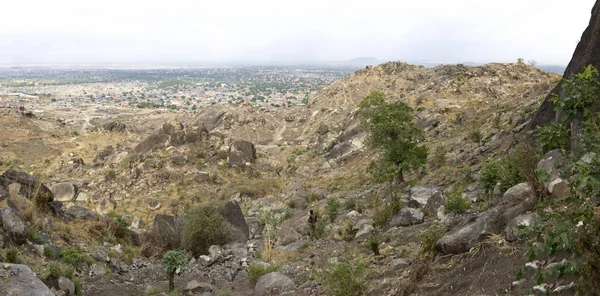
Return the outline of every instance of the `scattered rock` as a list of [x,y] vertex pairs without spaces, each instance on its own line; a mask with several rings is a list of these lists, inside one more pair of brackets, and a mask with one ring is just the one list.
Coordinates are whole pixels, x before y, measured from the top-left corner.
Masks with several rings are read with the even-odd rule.
[[420,224],[424,222],[424,214],[420,210],[411,208],[403,209],[391,219],[389,225],[393,227],[402,226],[408,226],[416,224]]
[[522,232],[518,229],[520,225],[527,226],[532,226],[538,216],[533,213],[527,213],[518,216],[512,219],[507,225],[505,229],[505,237],[507,241],[511,242],[515,241],[522,236]]
[[75,296],[75,286],[73,282],[67,278],[63,277],[60,277],[58,283],[59,289],[63,291],[64,291],[67,296]]
[[74,200],[77,194],[77,188],[73,183],[69,182],[64,182],[62,183],[58,183],[51,186],[50,189],[52,192],[54,196],[54,200],[60,201],[62,202],[66,202]]
[[201,282],[195,281],[197,280],[191,280],[193,281],[189,281],[186,285],[186,288],[184,289],[184,293],[191,293],[198,294],[202,293],[211,292],[214,290],[213,286],[207,283]]
[[246,243],[249,237],[249,228],[247,224],[239,204],[233,200],[226,203],[218,209],[221,214],[232,226],[232,242]]
[[65,213],[69,216],[75,219],[88,220],[97,220],[99,216],[97,214],[86,208],[81,206],[76,206],[74,205],[66,209]]
[[567,180],[564,180],[560,178],[557,178],[548,184],[547,189],[549,193],[550,193],[552,197],[561,199],[570,196],[571,194],[570,186]]
[[513,204],[521,203],[525,201],[530,200],[534,198],[534,193],[529,183],[523,182],[525,183],[520,183],[508,189],[504,194],[501,200],[501,204],[505,205],[508,204],[512,205]]
[[423,208],[427,212],[436,213],[439,207],[445,203],[445,196],[442,189],[438,187],[430,185],[423,185],[421,186],[415,186],[410,189],[409,202],[409,207],[416,208]]
[[20,194],[30,200],[36,200],[37,202],[48,203],[53,201],[53,195],[51,190],[45,185],[41,183],[38,179],[19,169],[15,168],[11,168],[3,173],[4,186],[9,186],[10,184],[17,183],[20,185]]
[[156,199],[153,199],[148,202],[148,209],[153,210],[158,210],[162,205],[161,201]]
[[356,240],[357,239],[360,237],[370,233],[374,230],[374,227],[372,225],[368,224],[362,224],[359,229],[355,236]]
[[0,208],[0,221],[2,222],[2,226],[5,233],[14,243],[20,244],[24,242],[26,238],[26,234],[28,229],[24,220],[22,216],[14,209],[9,207],[7,208]]
[[125,132],[126,130],[126,125],[122,123],[114,121],[113,122],[109,122],[104,124],[103,127],[103,129],[109,132]]

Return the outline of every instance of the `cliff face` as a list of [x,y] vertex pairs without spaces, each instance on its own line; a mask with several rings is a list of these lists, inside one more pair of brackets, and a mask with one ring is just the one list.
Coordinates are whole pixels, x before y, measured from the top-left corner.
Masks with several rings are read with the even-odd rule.
[[[597,68],[600,68],[600,0],[597,0],[592,10],[591,18],[588,26],[582,35],[571,60],[564,74],[563,78],[567,79],[571,78],[574,74],[581,72],[587,65],[592,65]],[[529,129],[534,129],[538,126],[546,124],[556,120],[556,115],[553,104],[549,99],[556,94],[564,95],[560,81],[548,95],[530,122]]]

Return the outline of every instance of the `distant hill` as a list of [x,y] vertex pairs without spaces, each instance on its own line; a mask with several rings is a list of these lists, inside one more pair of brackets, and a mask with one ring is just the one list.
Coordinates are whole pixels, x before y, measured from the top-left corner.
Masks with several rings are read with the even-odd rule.
[[566,69],[566,66],[558,65],[541,65],[536,67],[546,72],[557,73],[555,74],[563,75]]

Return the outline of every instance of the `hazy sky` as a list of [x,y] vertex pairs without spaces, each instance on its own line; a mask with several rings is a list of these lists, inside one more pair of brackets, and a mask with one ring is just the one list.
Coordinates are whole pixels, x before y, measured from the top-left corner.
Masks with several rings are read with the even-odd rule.
[[566,64],[570,59],[577,42],[589,21],[593,0],[364,0],[357,1],[351,0],[217,0],[205,1],[183,0],[101,0],[97,1],[77,0],[6,0],[1,4],[0,27],[0,64],[115,63],[137,63],[156,64],[174,62],[233,61],[237,60],[258,61],[336,61],[362,57],[376,57],[382,60],[466,62],[513,61],[520,57],[537,60],[541,64]]

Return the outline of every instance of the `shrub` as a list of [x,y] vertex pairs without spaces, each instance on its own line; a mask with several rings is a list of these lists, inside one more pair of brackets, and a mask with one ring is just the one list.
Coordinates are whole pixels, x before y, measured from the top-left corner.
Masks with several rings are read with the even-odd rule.
[[76,247],[67,246],[60,249],[61,260],[66,263],[71,265],[76,268],[85,263],[89,264],[93,263],[93,259],[88,255],[83,253],[80,249]]
[[45,275],[45,279],[48,280],[52,281],[53,280],[58,280],[62,274],[62,272],[59,265],[55,263],[50,263],[47,271]]
[[105,174],[105,180],[110,181],[116,179],[116,172],[112,169],[108,169]]
[[191,252],[195,256],[207,254],[208,248],[212,245],[221,245],[227,243],[231,237],[231,226],[215,208],[211,206],[196,206],[187,212],[187,220],[183,228],[182,235],[182,244],[185,249]]
[[247,267],[247,271],[249,276],[249,279],[252,286],[255,286],[258,279],[259,278],[263,275],[273,272],[277,271],[279,268],[279,266],[274,264],[252,264]]
[[471,132],[469,137],[474,143],[478,143],[478,144],[482,141],[483,137],[482,133],[480,131],[476,130]]
[[43,252],[45,257],[48,258],[55,258],[56,256],[54,249],[52,247],[48,245],[44,245],[44,249]]
[[72,267],[68,267],[66,271],[64,273],[65,277],[72,280],[74,279],[75,269]]
[[169,290],[170,292],[174,290],[174,276],[177,269],[186,266],[187,264],[186,254],[182,251],[169,250],[165,253],[161,261],[161,265],[167,274],[167,277],[169,281]]
[[424,261],[429,261],[434,259],[436,253],[435,246],[437,242],[444,234],[444,233],[441,227],[437,225],[432,225],[422,232],[419,236],[420,241],[419,250],[418,254],[420,259]]
[[325,210],[330,219],[332,223],[334,222],[340,209],[341,209],[341,205],[337,198],[333,197],[329,198],[328,198],[326,203]]
[[75,290],[75,292],[76,296],[83,296],[84,294],[83,285],[80,279],[74,278],[72,280],[74,284]]
[[366,290],[366,286],[364,276],[364,265],[356,259],[345,262],[326,266],[320,275],[323,284],[331,296],[356,296],[363,295]]
[[391,219],[397,213],[401,210],[401,205],[400,198],[396,193],[390,205],[381,205],[376,212],[373,218],[374,222],[373,221],[373,226],[378,227],[384,227]]
[[443,146],[438,146],[434,151],[431,161],[433,166],[437,168],[441,167],[445,164],[446,160],[446,154],[447,152],[445,147]]
[[344,205],[345,210],[350,211],[355,210],[356,208],[356,200],[353,198],[347,199]]
[[23,263],[22,262],[21,258],[20,258],[18,249],[17,248],[13,246],[6,250],[6,254],[5,256],[8,263],[19,264]]
[[327,222],[322,220],[318,220],[315,226],[315,234],[314,234],[316,238],[322,238],[325,236],[326,232],[326,230]]
[[452,192],[453,193],[448,194],[446,203],[445,204],[445,209],[453,213],[460,214],[465,213],[469,208],[470,210],[471,205],[470,201],[463,198],[462,195],[462,190],[458,189],[457,189]]
[[543,127],[539,127],[536,131],[539,146],[543,154],[555,149],[559,149],[563,150],[568,148],[569,141],[567,128],[563,125],[556,123],[552,123]]
[[29,228],[27,231],[26,235],[30,241],[36,244],[43,244],[44,242],[44,241],[39,233],[39,232],[32,228]]
[[376,256],[379,255],[379,243],[378,239],[374,238],[369,238],[365,243],[365,247],[366,247],[372,251]]

